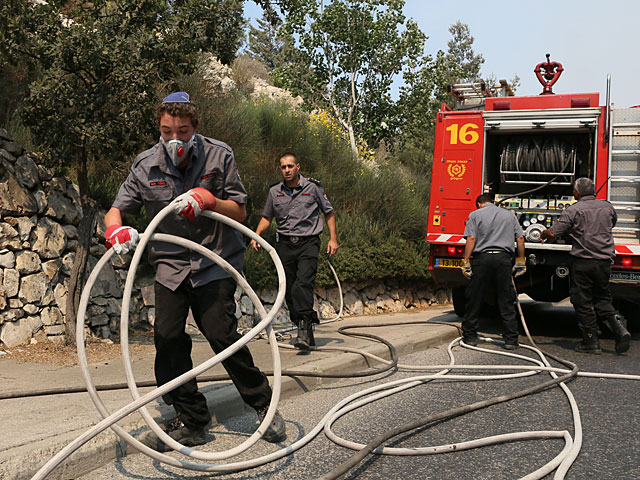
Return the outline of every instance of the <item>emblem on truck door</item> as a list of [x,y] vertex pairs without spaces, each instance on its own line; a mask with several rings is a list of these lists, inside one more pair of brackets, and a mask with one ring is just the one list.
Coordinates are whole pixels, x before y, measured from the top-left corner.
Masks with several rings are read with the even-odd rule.
[[462,160],[458,160],[456,161],[447,161],[448,165],[447,166],[447,172],[451,180],[462,180],[463,177],[466,171],[466,162]]

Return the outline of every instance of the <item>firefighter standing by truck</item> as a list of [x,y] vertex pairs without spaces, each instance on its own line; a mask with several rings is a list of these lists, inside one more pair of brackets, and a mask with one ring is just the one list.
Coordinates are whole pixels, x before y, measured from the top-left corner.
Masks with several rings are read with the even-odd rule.
[[615,336],[615,349],[618,354],[629,350],[630,334],[626,329],[621,317],[612,305],[612,297],[609,287],[612,261],[615,253],[612,231],[618,217],[611,203],[595,198],[595,187],[593,181],[587,178],[578,178],[574,184],[573,193],[578,202],[565,209],[552,226],[540,233],[543,241],[568,233],[572,242],[570,272],[570,298],[576,312],[579,326],[582,332],[583,340],[576,348],[578,352],[597,354],[601,353],[598,335],[598,318],[605,321]]
[[[514,214],[493,204],[491,197],[483,194],[477,197],[476,202],[477,210],[470,213],[464,232],[466,240],[463,263],[463,275],[471,280],[466,289],[467,308],[462,324],[464,344],[477,346],[478,340],[477,330],[481,307],[486,295],[487,287],[491,284],[495,285],[497,292],[497,304],[504,327],[504,349],[515,350],[518,346],[518,328],[515,305],[517,296],[512,279],[512,273],[518,276],[526,272],[525,252],[523,232]],[[517,258],[514,267],[511,263],[517,244]],[[473,254],[473,263],[470,261]]]

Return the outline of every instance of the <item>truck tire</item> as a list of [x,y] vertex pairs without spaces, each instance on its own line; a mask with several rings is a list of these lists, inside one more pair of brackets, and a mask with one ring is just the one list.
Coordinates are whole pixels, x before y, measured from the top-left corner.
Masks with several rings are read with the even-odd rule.
[[452,298],[454,309],[455,314],[460,317],[463,318],[465,314],[466,310],[466,299],[465,295],[466,287],[456,287],[452,289]]

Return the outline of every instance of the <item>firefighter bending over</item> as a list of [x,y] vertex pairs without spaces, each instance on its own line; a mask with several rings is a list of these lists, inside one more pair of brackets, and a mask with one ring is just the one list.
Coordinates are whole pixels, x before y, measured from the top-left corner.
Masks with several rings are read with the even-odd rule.
[[[515,305],[517,295],[511,277],[512,273],[518,276],[526,273],[526,264],[524,254],[524,235],[516,217],[512,212],[494,205],[490,196],[482,194],[476,200],[477,210],[470,213],[464,233],[466,240],[463,271],[464,276],[470,280],[466,290],[466,313],[462,323],[464,344],[475,346],[478,342],[477,328],[481,309],[489,285],[495,285],[497,296],[497,304],[504,327],[504,349],[515,350],[518,346],[518,328]],[[512,268],[512,258],[516,249],[517,242],[517,260]]]
[[578,202],[566,208],[550,228],[543,231],[541,237],[543,241],[567,233],[572,241],[570,273],[570,298],[576,312],[578,324],[582,332],[583,340],[576,348],[578,352],[597,354],[601,354],[597,320],[605,321],[615,336],[615,349],[618,354],[629,350],[630,334],[626,329],[622,317],[613,307],[609,284],[612,263],[615,252],[612,230],[617,220],[617,215],[613,207],[608,201],[595,199],[595,189],[593,181],[585,177],[575,180],[573,193]]

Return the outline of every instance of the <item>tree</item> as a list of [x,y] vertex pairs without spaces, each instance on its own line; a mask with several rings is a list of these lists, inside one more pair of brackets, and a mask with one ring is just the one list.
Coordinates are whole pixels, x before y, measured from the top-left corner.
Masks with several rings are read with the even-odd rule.
[[[451,56],[439,50],[435,57],[425,56],[413,65],[404,75],[404,84],[400,89],[400,96],[398,102],[398,114],[401,125],[400,130],[400,159],[419,171],[423,171],[429,164],[428,160],[432,153],[433,143],[437,113],[443,103],[450,99],[447,87],[462,74],[462,70]],[[408,151],[409,155],[401,154]]]
[[249,39],[247,51],[252,58],[261,62],[272,72],[277,69],[286,67],[287,50],[290,46],[291,40],[281,32],[282,22],[279,17],[275,16],[271,21],[265,16],[261,19],[256,20],[259,27],[249,26]]
[[358,155],[357,136],[362,137],[373,146],[392,135],[392,129],[383,127],[391,125],[394,114],[394,103],[389,94],[390,87],[395,76],[401,72],[405,63],[416,60],[422,53],[425,37],[413,20],[406,20],[402,12],[405,0],[345,0],[321,1],[307,0],[297,10],[290,12],[285,21],[285,28],[296,40],[291,57],[291,64],[282,69],[281,73],[288,87],[296,94],[301,94],[307,103],[313,107],[330,111],[340,124],[348,138],[354,156]]
[[67,311],[67,339],[73,341],[75,314],[96,212],[95,204],[90,199],[88,168],[90,164],[106,163],[114,170],[125,169],[131,156],[158,134],[153,119],[159,93],[176,87],[175,78],[196,68],[199,51],[216,48],[230,59],[243,29],[240,0],[213,2],[206,0],[119,0],[95,0],[91,3],[58,1],[36,3],[29,0],[6,0],[0,4],[0,52],[13,62],[26,61],[41,73],[29,86],[29,93],[21,113],[24,124],[30,128],[34,143],[57,163],[75,169],[83,207],[83,219],[78,231],[83,232],[70,283]]
[[400,88],[399,106],[402,117],[402,132],[404,141],[424,140],[429,137],[433,137],[437,113],[443,103],[450,99],[447,89],[455,79],[462,75],[462,70],[452,57],[439,50],[435,58],[428,56],[424,57],[413,69],[404,75],[405,85]]
[[480,69],[485,60],[482,54],[475,54],[473,47],[474,38],[471,34],[468,25],[464,24],[458,20],[456,23],[451,25],[449,29],[452,37],[448,42],[448,54],[453,60],[462,70],[462,76],[457,80],[468,82],[478,81],[480,78]]
[[181,5],[181,13],[185,15],[187,21],[183,24],[196,35],[201,38],[192,38],[194,48],[216,54],[222,64],[230,65],[233,61],[244,40],[245,21],[243,15],[243,0],[183,0],[179,2],[168,2],[172,4]]
[[14,64],[9,63],[6,58],[0,58],[0,127],[8,130],[14,117],[15,112],[19,109],[23,98],[26,96],[29,79],[33,77],[33,73],[28,70],[27,66],[22,63],[18,62]]

